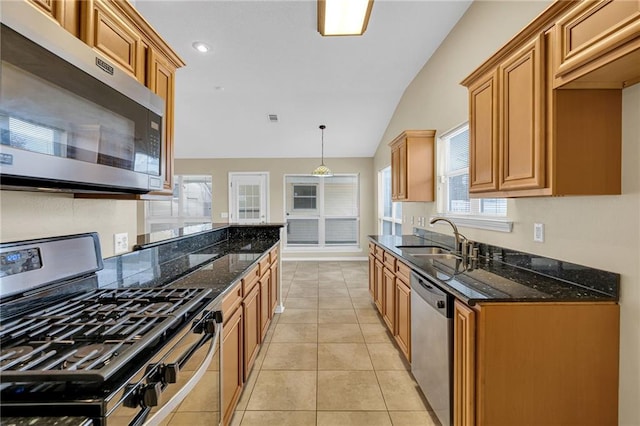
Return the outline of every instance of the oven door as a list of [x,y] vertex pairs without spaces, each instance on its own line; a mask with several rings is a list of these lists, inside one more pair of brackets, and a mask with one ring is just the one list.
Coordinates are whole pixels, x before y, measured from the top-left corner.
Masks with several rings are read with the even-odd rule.
[[109,404],[105,422],[106,426],[120,425],[135,426],[142,425],[154,426],[175,416],[181,416],[181,411],[198,411],[207,416],[211,425],[220,425],[221,387],[221,371],[220,366],[222,319],[219,311],[205,310],[198,321],[194,321],[193,326],[170,342],[135,379],[121,389],[112,400],[115,404]]

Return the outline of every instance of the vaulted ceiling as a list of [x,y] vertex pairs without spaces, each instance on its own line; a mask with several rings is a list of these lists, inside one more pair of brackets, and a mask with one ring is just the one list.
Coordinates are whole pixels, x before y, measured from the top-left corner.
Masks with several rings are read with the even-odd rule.
[[[204,0],[198,1],[170,0],[137,0],[134,5],[188,64],[177,72],[175,116],[175,158],[219,158],[320,157],[320,124],[325,124],[325,157],[368,157],[373,156],[399,100],[406,88],[469,6],[470,1],[375,0],[367,31],[360,37],[322,37],[316,30],[316,2],[307,0],[283,1]],[[212,50],[203,55],[191,47],[196,40],[211,45]],[[268,114],[277,114],[278,122],[269,121]]]

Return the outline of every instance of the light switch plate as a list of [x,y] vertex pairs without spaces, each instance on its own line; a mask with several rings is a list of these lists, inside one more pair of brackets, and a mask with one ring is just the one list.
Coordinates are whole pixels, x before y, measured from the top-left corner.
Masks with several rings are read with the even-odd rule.
[[540,223],[534,223],[534,238],[533,238],[535,242],[544,242],[544,224]]
[[114,253],[117,254],[123,253],[128,251],[128,233],[116,233],[118,234],[114,234]]

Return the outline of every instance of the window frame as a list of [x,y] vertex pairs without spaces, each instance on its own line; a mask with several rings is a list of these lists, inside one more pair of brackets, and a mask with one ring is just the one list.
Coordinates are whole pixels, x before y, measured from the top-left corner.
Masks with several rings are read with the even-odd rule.
[[[144,202],[144,227],[146,233],[155,232],[151,230],[152,225],[159,224],[165,225],[170,224],[176,228],[199,224],[212,222],[213,208],[213,197],[211,197],[210,216],[184,216],[186,195],[181,188],[185,177],[198,177],[209,178],[209,182],[211,186],[211,190],[213,190],[213,180],[211,175],[193,174],[184,174],[182,175],[174,175],[174,191],[172,197],[166,200],[148,200]],[[177,204],[178,214],[173,216],[173,204],[171,207],[171,216],[162,215],[151,216],[151,203],[159,201],[173,203],[177,197]]]
[[[389,193],[391,193],[391,167],[390,165],[378,171],[378,231],[379,235],[398,235],[396,232],[397,224],[402,229],[403,218],[402,213],[402,202],[395,202],[391,199],[391,216],[385,216],[385,179],[384,175],[388,170],[389,178]],[[391,223],[391,234],[384,234],[384,225],[385,221]],[[399,235],[402,235],[402,232]]]
[[[283,234],[283,251],[292,252],[304,252],[308,251],[315,252],[355,252],[360,251],[361,239],[361,212],[360,203],[361,185],[359,173],[346,173],[334,174],[333,177],[354,177],[356,180],[356,193],[355,197],[356,205],[356,216],[342,215],[325,215],[325,194],[324,185],[328,178],[324,177],[315,177],[309,174],[292,173],[283,175],[283,210],[285,214],[284,218],[285,222],[292,220],[318,219],[318,244],[292,244],[288,242],[287,230]],[[308,183],[292,183],[291,186],[305,186],[316,185],[316,209],[291,209],[300,215],[292,217],[287,214],[287,199],[288,195],[287,188],[288,183],[286,179],[295,177],[306,178],[313,178],[317,179],[317,183],[312,184]],[[330,244],[326,243],[326,221],[332,219],[355,219],[356,223],[356,242],[353,244]]]
[[437,140],[437,209],[438,215],[446,217],[459,226],[503,232],[512,232],[513,227],[513,223],[509,218],[509,201],[505,198],[506,206],[506,211],[505,215],[500,215],[492,213],[485,213],[481,212],[484,198],[469,198],[470,208],[470,212],[452,212],[449,208],[450,203],[449,196],[449,177],[469,175],[469,166],[451,171],[448,170],[448,160],[450,152],[449,140],[465,131],[469,132],[469,123],[465,122],[440,135]]

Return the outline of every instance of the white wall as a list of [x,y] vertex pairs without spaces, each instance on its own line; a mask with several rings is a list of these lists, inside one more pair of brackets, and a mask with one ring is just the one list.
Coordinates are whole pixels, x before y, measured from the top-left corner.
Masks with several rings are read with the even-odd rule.
[[[504,233],[467,229],[461,231],[470,239],[525,251],[619,273],[621,277],[621,324],[619,421],[621,425],[640,425],[640,310],[640,119],[640,83],[623,91],[623,194],[619,196],[567,197],[536,198],[508,200],[509,217],[514,221],[513,233]],[[436,129],[438,135],[468,120],[467,90],[458,83],[548,6],[549,2],[513,1],[475,1],[437,51],[406,90],[379,146],[374,161],[374,174],[390,163],[390,155],[387,143],[404,129]],[[404,232],[411,232],[411,217],[437,215],[436,203],[403,203]],[[545,223],[545,243],[533,243],[533,226],[535,222]],[[435,227],[437,231],[448,232],[445,228]]]
[[135,243],[137,234],[136,217],[136,201],[113,200],[76,199],[71,194],[54,194],[43,192],[0,191],[0,241],[5,242],[36,238],[65,235],[87,232],[98,232],[101,244],[102,257],[111,257],[114,253],[113,234],[127,232],[129,237],[129,245],[130,249]]

